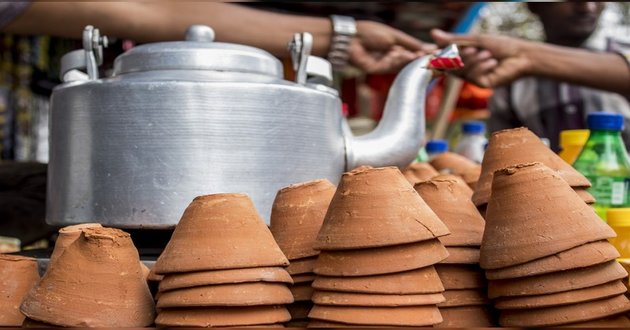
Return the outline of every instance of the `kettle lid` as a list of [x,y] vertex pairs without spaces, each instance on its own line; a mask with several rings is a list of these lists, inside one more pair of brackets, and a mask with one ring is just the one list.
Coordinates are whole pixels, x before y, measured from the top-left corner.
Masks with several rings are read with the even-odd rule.
[[186,31],[186,41],[163,42],[146,44],[135,47],[116,58],[113,72],[114,76],[126,73],[157,70],[205,70],[235,72],[261,74],[283,78],[282,63],[275,57],[266,51],[253,47],[228,43],[214,42],[214,31],[209,27],[201,25],[193,25]]

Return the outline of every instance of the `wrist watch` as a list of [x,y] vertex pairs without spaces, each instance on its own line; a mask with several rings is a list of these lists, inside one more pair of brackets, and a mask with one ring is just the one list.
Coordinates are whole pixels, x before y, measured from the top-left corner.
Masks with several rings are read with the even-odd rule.
[[355,19],[349,16],[331,15],[330,17],[332,24],[333,33],[332,34],[328,58],[335,70],[340,70],[347,66],[349,57],[349,49],[351,41],[357,33],[357,29]]

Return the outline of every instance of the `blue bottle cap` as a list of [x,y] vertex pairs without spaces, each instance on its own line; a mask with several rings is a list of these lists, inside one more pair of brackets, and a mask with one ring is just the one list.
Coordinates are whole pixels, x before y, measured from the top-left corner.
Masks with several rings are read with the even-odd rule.
[[448,142],[445,140],[440,139],[437,139],[433,140],[429,140],[426,145],[425,149],[427,153],[442,153],[448,151]]
[[624,118],[621,114],[608,112],[596,112],[588,114],[587,119],[587,127],[592,130],[622,130],[624,126]]
[[462,132],[468,134],[475,134],[484,133],[485,131],[485,123],[480,121],[467,121],[462,124]]

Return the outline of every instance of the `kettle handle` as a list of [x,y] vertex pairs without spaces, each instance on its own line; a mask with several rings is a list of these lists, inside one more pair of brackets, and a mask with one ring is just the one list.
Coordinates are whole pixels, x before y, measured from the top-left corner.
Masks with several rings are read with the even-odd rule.
[[[84,28],[83,35],[83,49],[75,50],[66,54],[61,58],[60,79],[63,82],[81,80],[94,80],[98,79],[98,66],[102,64],[103,60],[103,47],[107,47],[108,43],[108,37],[100,35],[100,31],[89,24]],[[87,70],[87,74],[77,72],[81,69]]]

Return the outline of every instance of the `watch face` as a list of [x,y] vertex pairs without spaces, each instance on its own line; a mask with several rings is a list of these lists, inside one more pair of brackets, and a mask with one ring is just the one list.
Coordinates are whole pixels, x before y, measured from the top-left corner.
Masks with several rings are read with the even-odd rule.
[[353,36],[357,33],[356,24],[354,18],[347,16],[331,15],[331,19],[333,24],[333,29],[336,34],[339,34]]

